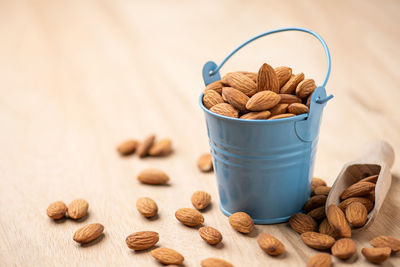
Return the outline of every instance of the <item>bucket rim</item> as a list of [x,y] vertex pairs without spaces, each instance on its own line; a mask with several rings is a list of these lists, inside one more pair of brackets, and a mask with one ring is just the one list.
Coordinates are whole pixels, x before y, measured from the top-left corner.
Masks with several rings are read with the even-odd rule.
[[235,118],[225,116],[217,114],[212,112],[204,106],[203,101],[204,92],[203,91],[200,95],[199,100],[199,104],[203,111],[214,117],[234,122],[249,123],[247,124],[255,123],[259,123],[274,124],[284,122],[295,121],[299,121],[304,120],[308,117],[308,113],[303,114],[294,116],[292,117],[278,119],[270,120],[245,119]]

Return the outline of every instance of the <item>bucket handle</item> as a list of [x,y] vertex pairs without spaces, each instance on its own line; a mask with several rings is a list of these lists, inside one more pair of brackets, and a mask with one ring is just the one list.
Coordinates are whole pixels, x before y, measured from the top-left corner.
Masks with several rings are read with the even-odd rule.
[[[327,69],[325,79],[320,87],[325,88],[330,75],[331,69],[331,59],[329,50],[327,45],[321,36],[315,32],[304,28],[296,27],[291,27],[287,28],[282,28],[269,31],[258,35],[252,38],[240,45],[235,49],[221,62],[218,67],[215,62],[211,61],[208,62],[204,65],[202,73],[204,82],[206,86],[212,82],[217,81],[221,79],[219,71],[226,62],[238,51],[243,47],[252,42],[260,38],[271,34],[288,31],[299,31],[311,34],[319,40],[323,47],[326,55],[327,61]],[[324,104],[334,96],[330,95],[324,98],[315,100],[319,104]]]

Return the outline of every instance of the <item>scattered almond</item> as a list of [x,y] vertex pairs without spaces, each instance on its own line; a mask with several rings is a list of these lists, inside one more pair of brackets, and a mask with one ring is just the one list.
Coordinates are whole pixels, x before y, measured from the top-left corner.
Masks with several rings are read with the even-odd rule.
[[319,226],[319,231],[320,233],[328,235],[334,238],[336,238],[338,236],[335,231],[334,229],[329,223],[327,219],[324,219]]
[[92,223],[94,224],[89,224],[79,229],[74,233],[73,240],[81,244],[85,244],[90,242],[96,239],[102,234],[104,230],[104,226],[98,223]]
[[307,212],[308,212],[314,209],[325,205],[327,198],[327,196],[323,195],[314,195],[316,196],[312,196],[306,203],[303,208],[304,211]]
[[368,214],[367,210],[364,205],[359,202],[353,202],[346,208],[345,213],[347,221],[353,226],[356,227],[360,227],[364,226],[367,220],[367,216]]
[[222,83],[234,88],[242,92],[248,96],[250,97],[256,93],[257,91],[256,87],[256,83],[250,78],[244,74],[243,73],[235,72],[230,72],[232,73],[227,73],[222,79]]
[[363,248],[361,251],[365,258],[369,261],[376,264],[379,264],[383,262],[388,259],[391,253],[391,249],[388,247],[385,247],[381,248]]
[[172,249],[168,248],[160,247],[162,248],[157,248],[151,251],[151,254],[155,259],[163,264],[174,264],[179,265],[183,263],[184,259],[184,257],[178,252]]
[[246,110],[246,104],[249,99],[249,97],[240,91],[231,87],[224,87],[222,91],[222,95],[223,99],[233,107],[241,112],[245,112]]
[[304,243],[308,246],[315,249],[320,250],[330,249],[335,242],[335,239],[332,237],[328,235],[323,234],[314,232],[306,232],[301,234],[301,238]]
[[191,201],[194,207],[199,210],[205,209],[210,203],[211,201],[211,195],[203,191],[196,191],[193,195],[192,194]]
[[230,263],[224,260],[217,258],[208,258],[201,261],[201,267],[232,267],[234,266]]
[[296,89],[297,85],[304,79],[304,74],[302,73],[298,73],[300,74],[292,75],[291,77],[286,83],[280,90],[280,93],[283,94],[289,94],[293,93]]
[[200,225],[204,222],[204,218],[202,214],[198,211],[194,209],[190,208],[179,208],[175,213],[175,217],[183,224],[192,227]]
[[371,192],[371,191],[375,189],[375,185],[374,183],[366,182],[358,182],[354,184],[345,189],[342,193],[340,197],[341,200],[344,200],[351,197],[355,197],[364,196]]
[[297,233],[301,234],[307,232],[312,232],[316,230],[317,224],[314,219],[310,216],[302,213],[299,213],[292,215],[289,220],[289,223],[292,229],[296,231]]
[[379,236],[377,237],[376,237],[370,241],[370,244],[375,247],[390,247],[393,252],[397,252],[400,251],[400,240],[389,236]]
[[210,107],[210,111],[223,116],[235,118],[238,118],[238,111],[228,103],[222,103],[215,105],[211,108]]
[[344,238],[337,240],[331,249],[333,255],[340,259],[344,259],[342,260],[348,259],[354,255],[357,251],[356,245],[354,241],[352,239],[348,238]]
[[320,221],[326,218],[325,210],[325,206],[321,206],[321,207],[316,208],[307,213],[307,215],[311,216],[314,220],[319,221]]
[[129,155],[135,152],[138,145],[139,144],[137,140],[131,139],[132,140],[128,140],[122,143],[117,147],[117,151],[123,156]]
[[319,186],[314,189],[315,196],[316,195],[323,195],[328,196],[331,189],[331,187],[327,186]]
[[307,267],[330,267],[331,265],[331,256],[327,253],[319,253],[310,258],[307,264]]
[[155,139],[155,135],[154,134],[147,136],[143,141],[143,142],[139,144],[136,150],[137,155],[142,158],[147,156],[151,147],[153,146]]
[[68,218],[69,217],[73,219],[79,219],[84,217],[88,213],[88,209],[89,205],[87,201],[83,199],[75,199],[69,204],[67,210],[68,214]]
[[211,245],[215,245],[221,242],[223,238],[221,233],[216,229],[212,227],[206,226],[199,228],[199,233],[202,239]]
[[348,223],[342,210],[337,206],[333,204],[332,204],[328,207],[327,218],[329,222],[329,223],[333,228],[334,229],[336,234],[340,237],[351,237],[351,229]]
[[200,171],[205,172],[209,172],[213,170],[213,166],[212,157],[210,153],[204,153],[199,157],[197,161],[197,165],[200,170]]
[[280,96],[272,91],[262,91],[253,95],[248,101],[246,105],[246,108],[251,111],[261,111],[266,110],[272,108],[278,104],[280,100]]
[[245,114],[240,117],[240,119],[246,119],[253,120],[268,119],[270,117],[271,113],[270,111],[261,111],[259,112],[250,112]]
[[288,108],[288,112],[293,114],[298,115],[302,114],[307,113],[309,112],[309,108],[305,105],[300,103],[291,103]]
[[292,74],[292,69],[289,67],[281,66],[274,69],[277,77],[278,79],[279,84],[279,88],[280,88],[291,78]]
[[312,79],[305,79],[298,84],[296,88],[296,95],[300,98],[306,98],[313,93],[316,88],[315,81]]
[[270,235],[264,233],[260,233],[258,237],[258,243],[261,249],[268,254],[272,256],[277,256],[282,254],[285,253],[285,246],[276,238]]
[[139,212],[140,213],[145,217],[149,218],[154,216],[156,215],[158,211],[158,207],[155,201],[148,197],[142,197],[144,198],[139,198],[136,203],[136,207]]
[[147,169],[143,170],[138,174],[137,178],[141,183],[154,185],[158,185],[165,184],[169,181],[169,176],[163,171],[158,169],[152,168]]
[[159,241],[159,235],[157,232],[149,231],[139,231],[141,232],[136,232],[130,235],[126,238],[126,243],[129,248],[133,250],[145,250],[152,247],[153,246]]
[[165,156],[171,153],[172,149],[172,143],[171,139],[167,138],[165,138],[156,143],[150,148],[149,153],[150,156]]
[[257,90],[258,92],[266,90],[273,91],[271,92],[279,93],[279,81],[274,69],[269,65],[269,64],[265,63],[260,67],[258,74],[257,79],[256,85],[257,83]]
[[311,184],[312,193],[314,193],[315,188],[317,188],[319,186],[327,186],[326,182],[322,179],[317,177],[313,177],[315,178],[312,178],[312,186]]
[[233,228],[239,232],[246,234],[251,232],[252,231],[254,227],[254,223],[252,219],[247,213],[243,212],[236,212],[229,217],[229,222]]
[[48,207],[46,211],[47,215],[51,218],[57,220],[55,219],[60,219],[64,217],[67,211],[67,207],[65,203],[61,201],[58,201],[51,203]]

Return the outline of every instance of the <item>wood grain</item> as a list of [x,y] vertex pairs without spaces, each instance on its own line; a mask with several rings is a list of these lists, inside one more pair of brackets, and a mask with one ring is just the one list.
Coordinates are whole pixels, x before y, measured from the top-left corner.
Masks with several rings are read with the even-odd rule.
[[[161,1],[16,1],[0,1],[0,123],[2,127],[0,133],[0,264],[4,266],[159,266],[148,252],[132,252],[126,247],[125,238],[134,231],[153,230],[160,233],[159,245],[174,248],[185,256],[185,266],[198,266],[201,260],[208,257],[219,257],[230,261],[237,266],[287,266],[302,265],[317,252],[302,244],[298,235],[285,224],[257,227],[253,234],[245,236],[232,230],[226,217],[218,210],[218,197],[214,175],[200,173],[196,166],[197,157],[208,150],[206,127],[197,99],[203,89],[201,66],[208,60],[220,62],[234,47],[256,34],[282,26],[303,26],[314,30],[324,37],[332,51],[333,69],[327,88],[336,97],[327,105],[321,130],[315,174],[326,179],[331,186],[342,165],[358,156],[365,141],[375,138],[387,139],[400,154],[400,109],[396,107],[400,98],[400,15],[400,2],[395,0],[383,1]],[[255,71],[265,61],[273,66],[290,65],[296,73],[301,72],[321,83],[324,74],[325,61],[321,47],[313,38],[300,33],[287,33],[260,40],[234,56],[221,72],[244,70]],[[400,165],[395,162],[391,190],[373,226],[355,236],[359,257],[353,266],[369,266],[359,251],[376,235],[390,235],[400,238]],[[190,195],[198,189],[212,194],[212,206],[204,213],[206,225],[219,229],[224,237],[223,244],[212,248],[202,240],[196,230],[181,225],[173,216],[176,209],[191,206]],[[121,158],[115,151],[116,145],[128,138],[142,138],[154,132],[159,138],[172,137],[175,152],[167,158],[148,158],[141,160],[136,157]],[[59,200],[69,202],[75,198],[85,198],[89,203],[89,216],[83,221],[68,220],[55,223],[45,215],[49,203]],[[104,236],[94,244],[82,247],[72,240],[74,231],[86,224],[96,222],[105,225]],[[152,187],[140,184],[136,179],[137,172],[149,166],[164,169],[171,177],[171,186]],[[256,237],[262,231],[279,238],[287,248],[286,256],[279,258],[268,257],[257,245]],[[142,217],[135,209],[136,198],[150,196],[159,204],[159,218],[152,220]],[[394,255],[383,266],[400,265],[399,256]],[[335,266],[349,265],[334,259]]]

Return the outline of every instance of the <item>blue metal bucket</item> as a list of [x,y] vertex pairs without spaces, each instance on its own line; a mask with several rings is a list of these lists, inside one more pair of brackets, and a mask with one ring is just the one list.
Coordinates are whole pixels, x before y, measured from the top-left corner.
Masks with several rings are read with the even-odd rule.
[[220,80],[219,70],[226,61],[241,48],[252,41],[270,34],[285,31],[300,31],[312,34],[323,44],[327,58],[327,73],[324,83],[316,88],[311,98],[309,113],[293,117],[275,120],[246,120],[226,117],[210,112],[202,103],[203,94],[199,97],[199,102],[205,114],[210,146],[217,179],[220,198],[220,207],[223,213],[228,216],[239,211],[243,211],[249,214],[257,224],[271,224],[287,221],[291,215],[301,211],[304,204],[310,196],[310,186],[313,173],[315,156],[322,112],[327,101],[334,96],[326,96],[325,86],[329,77],[331,64],[329,50],[323,39],[317,33],[301,28],[283,28],[261,34],[249,40],[238,47],[218,66],[213,62],[207,62],[203,69],[203,78],[206,85],[214,81]]

